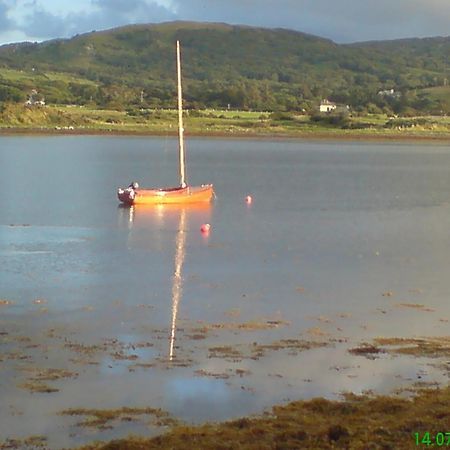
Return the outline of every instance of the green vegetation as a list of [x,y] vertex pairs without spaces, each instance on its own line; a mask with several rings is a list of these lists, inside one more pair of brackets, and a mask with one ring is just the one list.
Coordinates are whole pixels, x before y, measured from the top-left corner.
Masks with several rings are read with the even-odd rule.
[[83,450],[101,449],[106,450],[183,449],[187,448],[204,449],[312,449],[401,449],[424,448],[450,444],[450,434],[447,430],[450,417],[450,388],[440,390],[424,390],[411,399],[370,395],[358,396],[349,393],[343,401],[332,401],[321,399],[294,402],[287,405],[273,408],[272,412],[259,417],[245,418],[219,424],[206,424],[198,427],[176,426],[167,434],[150,439],[136,437],[85,446]]
[[156,422],[160,426],[166,426],[178,424],[176,420],[170,417],[170,415],[161,409],[149,408],[131,408],[123,407],[123,408],[107,410],[93,409],[69,409],[61,412],[62,415],[77,416],[83,416],[87,418],[76,425],[83,427],[89,427],[103,429],[112,428],[111,423],[119,421],[133,421],[142,416],[153,416]]
[[[442,115],[450,112],[450,64],[448,58],[450,50],[450,38],[415,39],[339,45],[328,40],[298,32],[281,29],[267,29],[221,24],[176,22],[156,25],[137,25],[79,35],[67,40],[60,39],[39,43],[10,44],[0,47],[0,102],[24,103],[33,88],[50,104],[79,105],[123,111],[132,108],[169,109],[175,107],[175,72],[174,43],[177,38],[182,42],[185,105],[189,109],[202,110],[206,108],[242,110],[316,112],[320,100],[326,98],[341,104],[349,105],[354,113],[417,115]],[[378,94],[392,89],[394,93]]]
[[[234,136],[238,137],[245,136],[327,137],[334,138],[345,137],[380,138],[450,138],[450,117],[429,116],[415,117],[399,117],[382,114],[371,114],[359,115],[318,113],[311,115],[293,112],[259,112],[204,109],[185,111],[185,126],[187,135]],[[58,106],[30,107],[19,104],[7,103],[0,106],[0,132],[65,133],[83,134],[98,133],[116,133],[157,135],[168,136],[177,134],[177,112],[173,110],[127,108],[123,111],[100,109],[83,106]]]
[[47,440],[46,436],[37,435],[35,436],[31,436],[27,438],[23,439],[8,439],[4,442],[0,442],[0,450],[6,449],[9,450],[16,449],[27,450],[48,449]]

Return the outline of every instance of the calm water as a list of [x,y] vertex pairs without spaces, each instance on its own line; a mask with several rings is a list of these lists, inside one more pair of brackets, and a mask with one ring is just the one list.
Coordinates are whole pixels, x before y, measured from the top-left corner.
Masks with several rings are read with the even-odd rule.
[[[0,308],[0,439],[44,434],[55,447],[126,435],[129,431],[150,434],[161,431],[144,423],[119,425],[108,431],[86,430],[75,425],[78,419],[59,416],[58,412],[69,407],[114,408],[125,406],[157,406],[186,421],[220,420],[261,411],[275,403],[320,395],[334,397],[344,390],[388,392],[418,380],[448,382],[445,371],[432,367],[427,360],[386,356],[371,360],[348,353],[347,349],[378,336],[407,337],[448,335],[450,314],[450,232],[450,149],[445,145],[375,143],[188,139],[188,177],[191,184],[214,183],[217,199],[208,208],[120,208],[115,196],[116,187],[137,180],[143,186],[168,186],[177,181],[176,141],[162,138],[78,137],[0,137],[0,265],[0,298],[13,302]],[[31,393],[23,385],[43,369],[66,369],[74,375],[47,382],[60,390],[53,393]],[[302,351],[291,349],[271,350],[255,359],[251,346],[272,344],[284,338],[327,343],[326,347]],[[218,357],[212,349],[237,348],[241,355]],[[211,233],[206,236],[200,233],[201,223],[211,223]],[[75,345],[95,348],[92,352],[76,352]],[[251,206],[243,201],[248,193],[254,197]]]

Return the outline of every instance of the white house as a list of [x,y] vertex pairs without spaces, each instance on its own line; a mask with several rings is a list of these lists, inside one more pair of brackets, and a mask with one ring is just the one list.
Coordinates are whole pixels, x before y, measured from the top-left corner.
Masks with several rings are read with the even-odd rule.
[[25,103],[26,106],[45,106],[45,100],[43,97],[39,99],[38,91],[35,89],[33,89],[28,96],[28,100]]
[[319,109],[320,112],[330,112],[335,110],[337,106],[336,104],[326,99],[325,99],[321,101]]
[[385,90],[379,90],[377,94],[382,97],[391,97],[396,98],[400,97],[400,93],[395,91],[394,89],[389,89]]

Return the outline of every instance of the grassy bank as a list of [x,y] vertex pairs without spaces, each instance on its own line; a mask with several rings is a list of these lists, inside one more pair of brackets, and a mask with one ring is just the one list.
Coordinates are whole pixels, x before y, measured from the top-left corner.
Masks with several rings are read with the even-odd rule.
[[275,407],[271,412],[259,417],[245,418],[219,424],[208,424],[196,427],[176,426],[167,434],[150,439],[132,437],[120,440],[86,446],[83,450],[101,449],[105,450],[182,449],[186,448],[205,449],[330,449],[404,449],[450,447],[450,388],[441,390],[424,390],[412,399],[381,396],[357,396],[350,394],[342,401],[331,401],[320,399],[294,402],[284,406]]
[[[290,113],[275,113],[242,111],[192,110],[185,112],[185,127],[188,135],[270,137],[312,137],[347,138],[426,139],[450,139],[450,118],[440,117],[391,118],[384,115],[348,116],[349,117],[320,115],[313,116]],[[104,110],[92,109],[88,107],[70,106],[27,107],[22,105],[4,105],[0,113],[0,133],[68,133],[77,134],[110,133],[156,135],[175,135],[177,131],[177,113],[173,110],[145,110],[135,109],[126,111]]]

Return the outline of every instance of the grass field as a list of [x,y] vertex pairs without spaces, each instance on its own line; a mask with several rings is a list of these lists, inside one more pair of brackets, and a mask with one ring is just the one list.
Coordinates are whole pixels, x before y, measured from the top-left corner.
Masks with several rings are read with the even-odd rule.
[[[390,117],[383,115],[350,116],[341,123],[328,123],[327,116],[314,120],[307,115],[291,113],[274,113],[254,111],[216,110],[185,110],[185,127],[187,135],[266,136],[309,137],[319,136],[323,137],[388,138],[450,138],[450,117],[427,116],[423,117]],[[134,133],[154,135],[175,135],[177,131],[177,110],[139,109],[124,111],[93,109],[88,107],[60,105],[40,107],[30,107],[9,104],[4,106],[0,112],[0,132],[68,132],[81,134],[86,133]]]
[[85,78],[78,78],[70,74],[65,73],[61,72],[44,72],[29,70],[29,71],[0,68],[0,75],[2,79],[10,81],[31,82],[35,82],[38,80],[57,81],[67,83],[71,82],[86,85],[90,85],[94,86],[97,84]]

